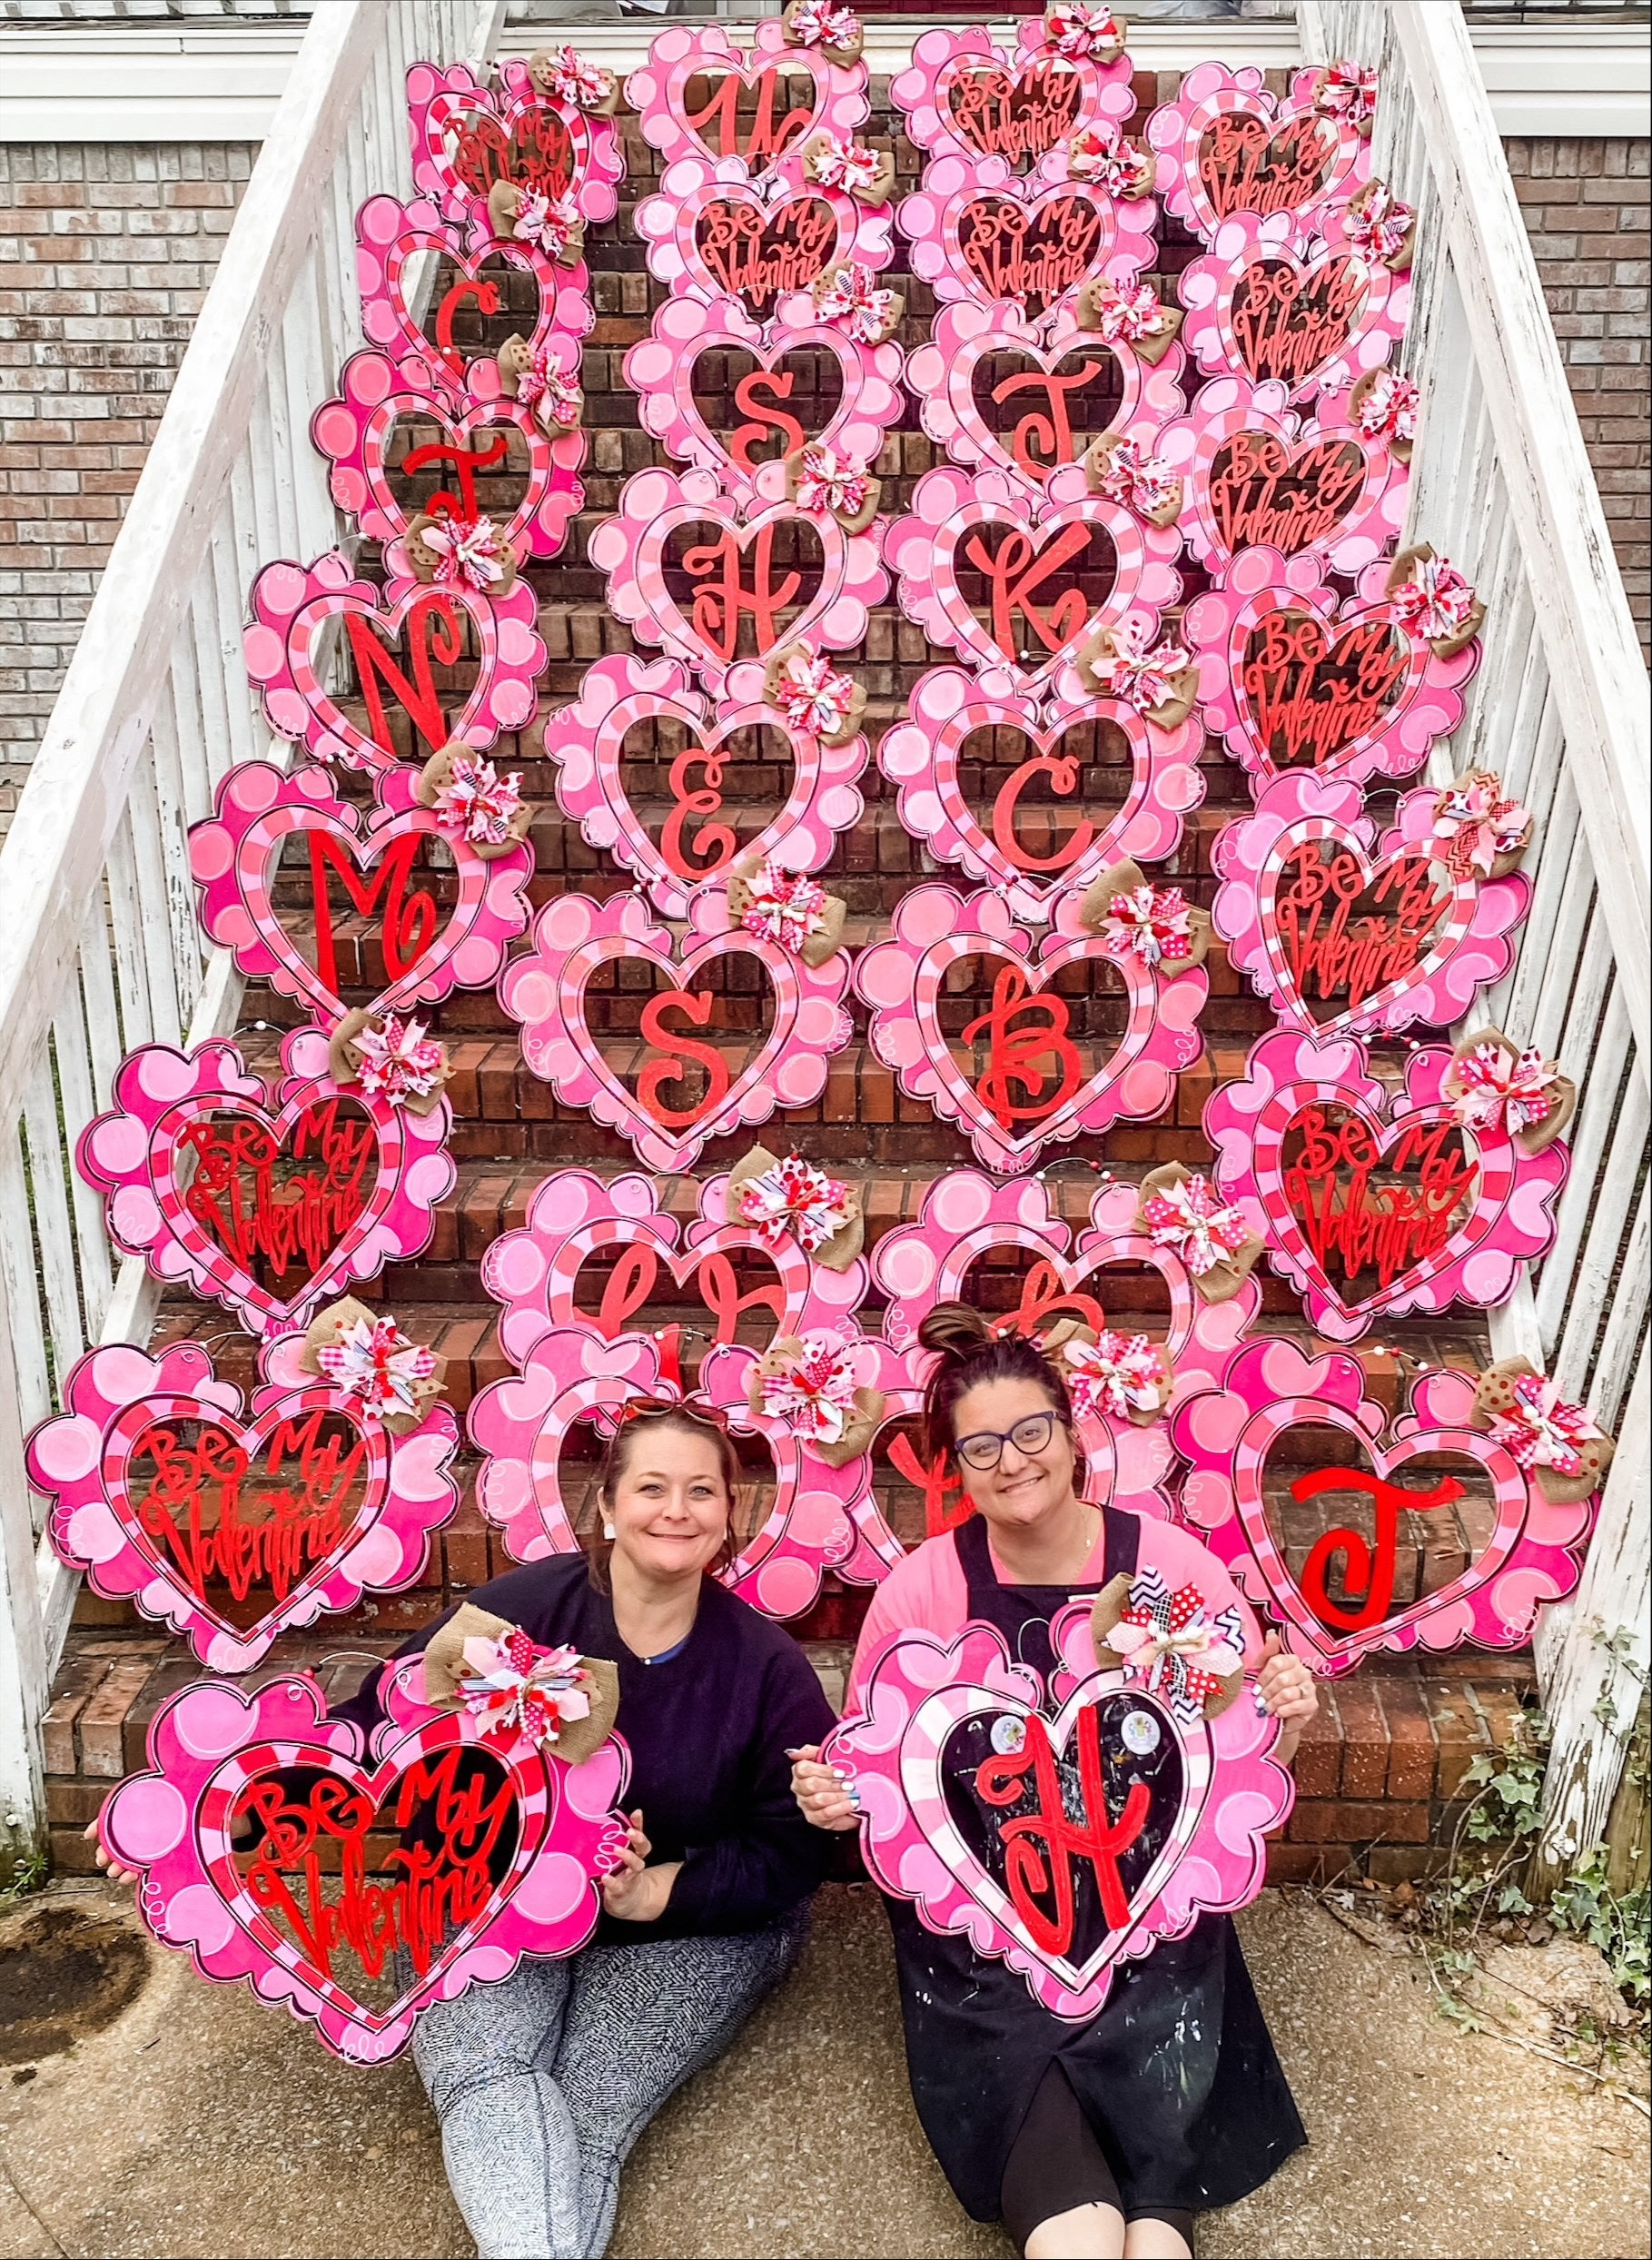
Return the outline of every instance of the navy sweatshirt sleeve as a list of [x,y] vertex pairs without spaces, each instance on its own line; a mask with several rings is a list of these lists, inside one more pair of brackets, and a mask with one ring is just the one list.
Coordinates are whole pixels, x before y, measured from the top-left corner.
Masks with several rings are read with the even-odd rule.
[[[789,1634],[707,1580],[694,1629],[679,1650],[657,1664],[639,1660],[619,1640],[608,1600],[592,1586],[582,1557],[564,1555],[509,1572],[470,1596],[475,1605],[521,1628],[543,1644],[567,1644],[617,1663],[620,1690],[617,1728],[631,1753],[625,1806],[643,1812],[652,1863],[682,1862],[666,1911],[657,1923],[637,1923],[604,1917],[599,1935],[608,1942],[753,1930],[777,1918],[811,1894],[822,1878],[833,1841],[806,1823],[791,1795],[788,1748],[822,1740],[835,1720],[812,1667]],[[380,1718],[379,1670],[337,1712],[370,1733]],[[445,1616],[402,1646],[401,1655],[421,1650]]]

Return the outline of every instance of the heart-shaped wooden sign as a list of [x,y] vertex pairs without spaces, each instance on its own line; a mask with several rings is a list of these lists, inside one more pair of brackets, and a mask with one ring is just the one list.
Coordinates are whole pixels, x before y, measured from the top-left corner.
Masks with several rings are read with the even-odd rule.
[[609,1340],[622,1333],[657,1333],[693,1297],[711,1325],[686,1329],[680,1363],[690,1374],[689,1336],[709,1343],[745,1342],[762,1350],[774,1337],[838,1326],[857,1310],[866,1291],[867,1266],[859,1256],[836,1271],[816,1262],[789,1232],[761,1234],[750,1224],[728,1222],[727,1179],[718,1175],[701,1184],[699,1214],[683,1234],[678,1217],[661,1207],[655,1179],[638,1174],[606,1179],[569,1168],[547,1175],[529,1201],[525,1225],[495,1237],[481,1259],[481,1284],[503,1306],[499,1322],[500,1346],[519,1368],[541,1334],[555,1329],[584,1328]]
[[784,498],[784,467],[765,464],[754,482],[758,507],[742,512],[707,471],[691,471],[679,479],[663,469],[640,471],[625,483],[617,512],[591,533],[588,552],[591,562],[608,576],[608,606],[638,636],[686,661],[718,696],[727,672],[742,659],[758,659],[799,640],[826,650],[852,649],[864,639],[869,610],[888,589],[874,532],[849,534],[828,514],[806,515]]
[[[1034,1999],[1056,2017],[1093,2019],[1105,2000],[1115,1962],[1188,1929],[1197,1910],[1245,1905],[1263,1886],[1266,1831],[1281,1824],[1292,1801],[1289,1773],[1269,1757],[1279,1730],[1246,1699],[1190,1726],[1121,1673],[1096,1671],[1085,1603],[1057,1619],[1063,1660],[1046,1690],[1037,1673],[1013,1662],[996,1628],[970,1623],[949,1643],[928,1632],[903,1632],[881,1649],[860,1680],[856,1702],[821,1752],[859,1794],[864,1858],[882,1889],[915,1903],[922,1923],[936,1934],[965,1933],[974,1948],[1023,1975]],[[1030,1839],[1044,1847],[1035,1862],[1009,1856]],[[1076,1804],[1063,1792],[1063,1772],[1082,1784]]]
[[1282,100],[1266,91],[1262,71],[1206,62],[1182,76],[1175,97],[1153,111],[1146,138],[1159,156],[1157,187],[1167,210],[1211,243],[1224,223],[1241,215],[1302,221],[1345,204],[1370,176],[1370,142],[1348,118],[1325,114],[1314,107],[1318,69],[1298,71],[1290,95]]
[[[557,764],[557,800],[590,845],[604,848],[642,882],[663,917],[683,918],[697,892],[726,886],[733,866],[777,862],[789,870],[816,871],[827,863],[839,834],[858,820],[865,806],[856,784],[869,757],[863,736],[829,747],[809,733],[793,731],[765,699],[762,669],[735,666],[716,709],[694,689],[688,670],[674,659],[647,663],[628,655],[604,659],[587,671],[578,701],[562,709],[546,748]],[[765,816],[767,780],[778,768],[790,768],[790,785],[780,806]],[[663,815],[645,820],[638,803],[662,808]],[[742,781],[742,772],[763,779],[763,792]]]
[[[1010,1174],[1030,1167],[1044,1145],[1097,1135],[1119,1119],[1152,1119],[1172,1100],[1178,1075],[1203,1051],[1198,1023],[1208,988],[1202,966],[1179,971],[1167,960],[1151,969],[1135,953],[1113,954],[1105,937],[1084,929],[1072,897],[1064,898],[1036,952],[1002,897],[986,889],[964,898],[947,887],[910,889],[896,909],[892,937],[862,952],[856,965],[856,989],[871,1011],[869,1039],[878,1057],[896,1071],[904,1092],[930,1105],[939,1118],[957,1123],[986,1165]],[[1113,989],[1070,999],[1056,977],[1078,966],[1105,972]],[[948,977],[955,966],[975,965],[982,995],[964,997],[961,1026]]]
[[149,1769],[123,1781],[102,1808],[97,1830],[111,1863],[141,1874],[136,1903],[161,1944],[189,1952],[203,1977],[250,1983],[254,1999],[308,2021],[329,2050],[356,2064],[386,2063],[406,2046],[420,2011],[480,1980],[506,1978],[523,1955],[570,1955],[589,1939],[599,1913],[598,1879],[616,1865],[627,1837],[619,1804],[629,1767],[624,1744],[611,1738],[578,1768],[519,1733],[487,1734],[473,1712],[434,1709],[421,1701],[422,1658],[394,1667],[382,1684],[387,1720],[367,1741],[352,1722],[329,1720],[321,1683],[308,1674],[274,1680],[252,1695],[223,1680],[199,1680],[164,1703],[149,1728]]
[[[1044,707],[1031,699],[986,698],[961,670],[939,668],[922,676],[909,700],[910,719],[885,734],[877,753],[883,774],[898,787],[901,824],[942,862],[959,865],[969,878],[1004,890],[1017,919],[1044,925],[1062,894],[1082,895],[1092,881],[1122,859],[1159,862],[1175,853],[1187,815],[1202,799],[1202,727],[1192,718],[1167,732],[1150,729],[1134,709],[1114,699],[1056,705],[1047,724]],[[984,780],[966,794],[964,776]]]
[[[705,301],[678,295],[658,307],[649,336],[630,349],[625,362],[626,382],[638,393],[641,421],[674,459],[714,473],[729,494],[748,509],[756,499],[755,480],[763,463],[779,461],[813,441],[831,450],[841,462],[868,463],[881,451],[886,429],[904,413],[901,349],[890,341],[872,347],[851,339],[836,325],[808,322],[764,325],[751,322],[738,300]],[[766,343],[765,326],[776,332]]]
[[941,156],[928,164],[921,189],[901,201],[895,223],[911,245],[911,267],[945,304],[965,299],[990,305],[1014,305],[1034,325],[1069,313],[1085,284],[1102,275],[1126,286],[1152,262],[1153,215],[1150,202],[1116,201],[1098,185],[1068,182],[1042,185],[1018,181],[1003,159],[969,161]]
[[1078,650],[1104,630],[1121,631],[1131,621],[1150,646],[1157,635],[1160,610],[1178,598],[1182,582],[1172,562],[1181,548],[1176,530],[1145,525],[1122,506],[1090,492],[1082,466],[1073,465],[1050,476],[1042,505],[1031,501],[1024,487],[993,472],[975,477],[943,465],[925,474],[913,491],[911,512],[889,527],[884,553],[897,575],[900,607],[934,642],[948,646],[980,671],[981,689],[989,695],[1034,695],[1054,684]]
[[778,17],[751,25],[753,46],[738,48],[718,23],[665,27],[651,42],[647,60],[626,82],[626,99],[638,115],[642,137],[669,166],[684,156],[718,163],[734,158],[756,180],[818,130],[848,141],[869,116],[868,75],[865,61],[844,64],[816,49],[788,45]]
[[[203,928],[213,940],[233,950],[239,970],[304,1002],[330,1029],[349,1011],[341,991],[347,986],[379,983],[364,1008],[373,1015],[440,1001],[455,987],[491,987],[513,938],[526,929],[533,851],[525,841],[487,858],[414,797],[418,775],[409,768],[379,772],[377,802],[366,812],[336,796],[328,771],[312,766],[289,774],[269,763],[239,764],[219,782],[214,816],[190,828],[189,848]],[[436,868],[429,851],[440,840],[451,869]]]
[[1092,55],[1061,55],[1047,42],[1042,19],[1025,18],[1017,51],[993,45],[991,34],[976,25],[917,33],[909,66],[890,79],[890,100],[906,114],[906,137],[932,158],[925,186],[935,162],[1000,164],[1010,174],[1059,174],[1067,149],[1078,134],[1117,134],[1135,114],[1126,56],[1103,64]]
[[[549,436],[528,405],[499,394],[451,414],[433,395],[430,364],[420,357],[396,364],[381,353],[352,354],[341,371],[341,396],[322,404],[311,421],[312,444],[332,464],[330,484],[334,502],[356,518],[362,533],[385,544],[400,539],[421,512],[490,520],[504,543],[528,555],[548,559],[559,553],[585,495],[578,472],[586,454],[587,436],[581,428]],[[578,347],[569,340],[567,352],[575,374],[579,364]]]
[[[429,587],[406,582],[386,592],[354,578],[349,560],[336,550],[308,565],[283,560],[265,566],[253,583],[243,647],[248,675],[259,690],[269,726],[276,735],[301,742],[313,758],[357,769],[381,769],[409,755],[423,759],[460,737],[480,748],[532,722],[537,704],[537,682],[549,662],[538,629],[538,598],[519,575],[503,597],[487,597],[460,582]],[[367,704],[365,732],[346,714],[329,687],[331,670],[320,640],[328,622],[341,620],[355,680],[352,689]]]
[[1527,1646],[1539,1609],[1575,1589],[1594,1513],[1592,1500],[1555,1506],[1503,1448],[1473,1423],[1475,1376],[1448,1370],[1420,1375],[1387,1442],[1384,1409],[1365,1396],[1361,1364],[1340,1352],[1313,1359],[1282,1338],[1240,1348],[1218,1389],[1189,1399],[1172,1416],[1176,1444],[1190,1463],[1182,1510],[1312,1670],[1338,1675],[1376,1652]]
[[76,1145],[75,1167],[106,1199],[106,1229],[121,1253],[143,1256],[154,1274],[222,1303],[258,1335],[301,1329],[318,1306],[355,1281],[376,1276],[387,1261],[411,1262],[423,1251],[433,1229],[433,1206],[451,1187],[456,1172],[445,1147],[451,1115],[445,1098],[422,1115],[331,1079],[325,1033],[301,1027],[282,1041],[282,1078],[273,1090],[247,1070],[234,1044],[213,1040],[188,1053],[161,1044],[145,1045],[124,1057],[114,1079],[114,1105],[88,1125]]
[[415,63],[407,74],[407,98],[415,187],[451,221],[470,224],[473,249],[483,249],[493,237],[487,208],[490,193],[500,181],[554,200],[570,197],[586,223],[596,223],[614,217],[626,169],[624,147],[615,121],[535,87],[527,58],[509,57],[497,66],[495,85],[486,85],[462,63],[444,72],[430,63]]
[[905,114],[907,137],[931,156],[974,164],[994,159],[1014,175],[1056,173],[1070,143],[1082,132],[1114,133],[1129,123],[1135,107],[1125,58],[1103,64],[1093,57],[1060,55],[1046,43],[1042,20],[1024,21],[1018,52],[994,46],[989,32],[978,26],[926,29],[914,42],[910,65],[891,81],[891,100]]
[[845,263],[879,271],[890,257],[890,219],[886,210],[868,206],[839,190],[803,185],[777,174],[761,183],[724,177],[726,168],[689,156],[667,167],[657,193],[639,202],[635,217],[652,273],[675,295],[694,295],[708,302],[733,299],[771,341],[777,324],[812,316],[811,287],[823,274]]
[[[390,196],[371,198],[357,214],[357,268],[365,337],[398,365],[412,357],[422,363],[431,385],[454,401],[498,396],[498,368],[483,324],[503,314],[536,353],[555,335],[575,348],[594,323],[586,270],[539,261],[524,244],[497,243],[480,254],[466,254],[458,228],[443,222],[436,205],[424,198],[407,205]],[[439,263],[435,288],[422,292],[416,282],[432,259]]]
[[1053,473],[1081,460],[1096,439],[1109,432],[1143,440],[1152,452],[1161,426],[1183,413],[1184,399],[1178,379],[1183,358],[1178,345],[1152,365],[1065,321],[1054,325],[1031,322],[1014,304],[986,306],[962,300],[937,313],[932,340],[913,352],[907,372],[925,431],[945,448],[954,461],[1000,473],[1036,495]]
[[1157,437],[1158,451],[1182,473],[1187,507],[1178,521],[1195,554],[1213,570],[1225,567],[1245,548],[1264,548],[1289,559],[1310,550],[1323,554],[1338,572],[1362,573],[1400,536],[1409,489],[1409,470],[1384,441],[1363,434],[1350,420],[1346,393],[1327,395],[1308,423],[1268,406],[1278,389],[1253,387],[1241,378],[1222,378],[1204,386],[1195,415],[1176,419]]
[[366,1591],[400,1591],[419,1578],[431,1531],[450,1518],[460,1497],[449,1470],[458,1434],[450,1412],[436,1405],[411,1432],[394,1435],[348,1391],[264,1363],[265,1380],[243,1419],[240,1390],[215,1378],[210,1357],[195,1343],[178,1343],[154,1359],[126,1344],[97,1348],[76,1362],[64,1388],[64,1413],[36,1427],[26,1447],[31,1482],[54,1501],[47,1532],[59,1557],[108,1599],[132,1598],[142,1612],[184,1636],[208,1669],[234,1673],[256,1667],[279,1634],[355,1606]]
[[[851,1024],[843,1006],[850,964],[840,949],[814,967],[776,941],[729,924],[726,899],[697,896],[689,931],[678,945],[633,895],[602,902],[569,894],[548,902],[535,922],[532,950],[511,962],[500,984],[500,1003],[522,1026],[522,1055],[530,1070],[553,1085],[562,1104],[581,1107],[628,1139],[647,1166],[666,1172],[690,1168],[707,1141],[767,1119],[776,1110],[813,1105],[824,1088],[830,1058],[850,1040]],[[641,1011],[637,1027],[617,1025],[605,995],[603,1023],[592,1024],[592,985],[612,986],[619,961],[651,967],[656,986],[646,1001],[627,984]],[[722,962],[731,957],[756,961],[764,995],[720,986]]]
[[1380,558],[1360,576],[1357,599],[1340,607],[1322,579],[1324,561],[1310,551],[1291,559],[1262,548],[1241,552],[1185,613],[1182,634],[1197,654],[1200,705],[1250,774],[1265,782],[1286,771],[1311,769],[1362,782],[1375,777],[1403,778],[1421,768],[1437,740],[1449,736],[1463,718],[1463,689],[1479,664],[1478,640],[1444,660],[1398,616],[1385,589],[1390,565]]
[[1318,1037],[1396,1032],[1420,1021],[1443,1027],[1470,1013],[1478,992],[1503,978],[1513,958],[1512,935],[1529,907],[1530,885],[1518,875],[1498,877],[1450,867],[1433,830],[1439,793],[1426,786],[1400,798],[1392,827],[1377,841],[1359,786],[1306,772],[1277,778],[1259,795],[1254,814],[1225,828],[1212,848],[1212,865],[1222,879],[1212,916],[1235,965],[1285,1023]]
[[1178,286],[1187,313],[1182,336],[1199,365],[1209,376],[1242,375],[1257,385],[1278,384],[1288,398],[1301,399],[1342,388],[1397,353],[1410,308],[1410,277],[1364,257],[1338,234],[1303,238],[1287,214],[1264,221],[1247,216],[1222,223],[1210,253],[1188,265]]
[[1554,1241],[1553,1204],[1568,1173],[1568,1149],[1558,1138],[1534,1155],[1505,1132],[1462,1128],[1444,1084],[1454,1056],[1447,1048],[1420,1049],[1408,1056],[1403,1088],[1392,1091],[1370,1075],[1363,1049],[1354,1038],[1321,1041],[1281,1030],[1257,1042],[1242,1076],[1219,1087],[1204,1109],[1204,1128],[1218,1154],[1216,1178],[1230,1199],[1259,1202],[1267,1221],[1270,1263],[1302,1294],[1311,1323],[1332,1342],[1358,1341],[1380,1317],[1444,1311],[1453,1301],[1493,1307],[1512,1294],[1525,1264],[1540,1259]]

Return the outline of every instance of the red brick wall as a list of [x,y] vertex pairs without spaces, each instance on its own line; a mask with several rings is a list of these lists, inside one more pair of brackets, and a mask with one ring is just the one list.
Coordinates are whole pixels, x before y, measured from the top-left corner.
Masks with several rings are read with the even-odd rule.
[[1652,583],[1648,572],[1647,491],[1652,455],[1652,348],[1649,344],[1648,157],[1652,145],[1647,139],[1510,139],[1506,148],[1633,610],[1645,649],[1652,633]]
[[241,144],[114,145],[0,145],[0,236],[9,238],[0,271],[0,822],[11,806],[47,718],[125,503],[134,485],[256,152]]

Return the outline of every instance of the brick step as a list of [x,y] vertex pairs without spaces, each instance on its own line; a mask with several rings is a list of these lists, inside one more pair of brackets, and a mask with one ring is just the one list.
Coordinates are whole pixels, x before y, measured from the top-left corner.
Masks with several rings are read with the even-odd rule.
[[[1521,1708],[1536,1694],[1530,1659],[1465,1652],[1414,1662],[1367,1663],[1356,1679],[1321,1686],[1321,1712],[1305,1735],[1296,1761],[1297,1802],[1283,1838],[1270,1847],[1270,1878],[1275,1882],[1317,1882],[1364,1872],[1388,1883],[1438,1869],[1465,1805],[1465,1774],[1476,1759],[1508,1746]],[[174,1644],[149,1631],[118,1635],[76,1628],[70,1635],[43,1727],[53,1859],[61,1873],[92,1873],[96,1866],[84,1832],[117,1779],[145,1765],[147,1728],[162,1703],[203,1673]],[[403,1634],[401,1630],[351,1628],[347,1638],[322,1631],[284,1640],[277,1659],[244,1678],[252,1690],[297,1670],[315,1670],[330,1703],[344,1701]],[[841,1639],[804,1643],[835,1706],[841,1704],[847,1646]]]

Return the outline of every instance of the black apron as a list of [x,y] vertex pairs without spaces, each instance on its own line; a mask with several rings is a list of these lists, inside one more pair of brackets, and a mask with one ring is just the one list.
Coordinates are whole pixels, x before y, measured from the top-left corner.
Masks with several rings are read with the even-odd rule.
[[[1113,2171],[1126,2208],[1155,2206],[1201,2211],[1230,2204],[1259,2186],[1306,2138],[1228,1917],[1202,1916],[1184,1939],[1160,1942],[1144,1959],[1117,1964],[1103,2008],[1085,2024],[1056,2018],[1000,1960],[977,1958],[962,1938],[931,1934],[908,1901],[886,1898],[897,1959],[912,2093],[928,2139],[961,2204],[976,2220],[996,2220],[1006,2157],[1047,2067],[1059,2061]],[[1101,1587],[1003,1585],[994,1571],[984,1520],[974,1515],[952,1534],[967,1584],[970,1621],[989,1622],[1003,1634],[1013,1660],[1048,1676],[1053,1663],[1049,1621],[1063,1604]],[[991,1720],[961,1730],[943,1765],[948,1803],[964,1838],[979,1843],[995,1822],[970,1785],[990,1748]],[[1136,1515],[1107,1508],[1103,1581],[1134,1573],[1141,1532]],[[1165,1756],[1132,1759],[1119,1736],[1133,1704],[1120,1696],[1101,1741],[1108,1779],[1148,1777]],[[1084,1862],[1078,1861],[1075,1951],[1105,1918]],[[1125,1885],[1131,1881],[1128,1853],[1118,1863]],[[1140,1856],[1156,1857],[1156,1839]]]

